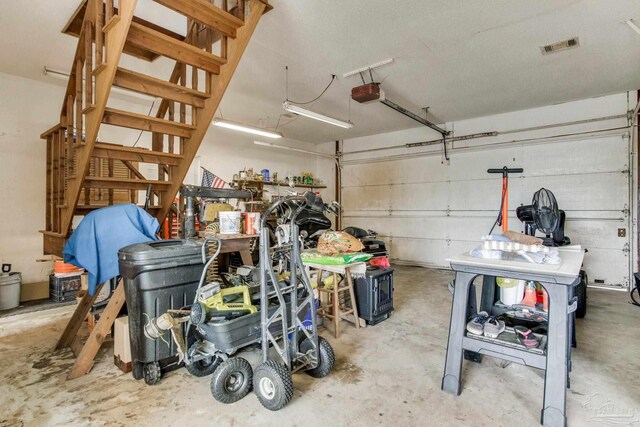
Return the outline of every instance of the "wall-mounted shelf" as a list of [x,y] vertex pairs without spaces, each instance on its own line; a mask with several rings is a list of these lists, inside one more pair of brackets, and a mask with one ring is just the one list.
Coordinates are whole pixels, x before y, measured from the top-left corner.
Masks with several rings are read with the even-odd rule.
[[[259,180],[247,179],[243,179],[239,180],[234,180],[233,183],[236,184],[259,184],[275,186],[290,186],[286,183],[282,182],[276,182]],[[306,188],[319,189],[327,188],[327,186],[323,184],[295,184],[294,187],[302,188]]]

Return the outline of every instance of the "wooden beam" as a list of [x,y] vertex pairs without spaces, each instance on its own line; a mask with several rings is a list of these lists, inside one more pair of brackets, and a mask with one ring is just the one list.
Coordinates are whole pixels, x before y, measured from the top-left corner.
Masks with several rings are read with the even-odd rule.
[[[258,0],[261,2],[265,5],[265,9],[263,13],[264,14],[265,14],[269,12],[273,9],[273,6],[270,4],[269,4],[268,0]],[[241,1],[243,0],[239,0]]]
[[162,33],[136,23],[132,23],[128,35],[127,40],[134,45],[144,48],[161,55],[196,67],[215,74],[220,74],[220,66],[226,63],[226,60],[215,55],[206,52],[196,47],[184,42],[179,41]]
[[245,25],[238,29],[236,39],[228,39],[228,54],[227,63],[221,68],[221,72],[212,83],[211,92],[211,97],[205,101],[205,108],[200,110],[198,116],[198,126],[193,132],[191,138],[184,146],[184,162],[175,168],[170,187],[162,203],[162,208],[156,217],[161,224],[170,210],[174,197],[177,193],[184,179],[206,133],[210,127],[210,123],[231,80],[249,42],[266,8],[266,4],[259,0],[250,0],[250,14],[245,21]]
[[82,324],[101,289],[104,284],[98,284],[92,297],[86,290],[77,306],[67,324],[56,345],[55,350],[59,350],[66,347],[70,346],[74,340]]
[[146,180],[146,177],[140,172],[138,168],[137,168],[130,162],[125,160],[125,161],[121,162],[126,166],[129,171],[133,173],[137,179]]
[[114,85],[129,90],[186,104],[199,108],[204,107],[204,101],[209,95],[183,86],[143,74],[121,68],[118,68],[114,81]]
[[194,126],[148,116],[105,107],[102,123],[107,124],[146,131],[155,132],[189,138],[195,128]]
[[125,302],[124,281],[120,280],[101,316],[84,345],[67,379],[70,380],[86,374],[91,370],[95,357],[105,338],[109,334],[117,316]]
[[85,177],[85,187],[88,188],[111,189],[126,190],[132,189],[137,190],[147,190],[149,183],[156,189],[161,188],[165,188],[169,186],[170,182],[166,181],[146,180],[129,178],[107,177]]
[[54,255],[62,257],[63,249],[67,239],[66,236],[60,235],[52,235],[43,233],[43,252],[46,256],[47,254]]
[[40,135],[40,138],[45,140],[51,135],[58,132],[63,126],[60,124],[56,124],[56,125],[47,130]]
[[205,0],[154,0],[157,2],[177,12],[205,25],[216,29],[225,35],[235,38],[237,29],[244,25],[244,22],[238,18]]
[[[108,61],[102,72],[95,76],[94,92],[95,96],[95,107],[85,115],[85,131],[87,148],[76,153],[77,179],[68,180],[67,188],[66,207],[62,209],[61,220],[61,231],[68,232],[74,215],[74,207],[78,202],[84,179],[89,172],[91,152],[95,143],[108,100],[118,64],[120,59],[130,24],[132,20],[137,0],[119,0],[120,20],[110,32],[106,34],[106,57]],[[94,1],[88,5],[87,15],[91,16],[95,15]]]
[[142,148],[129,147],[105,143],[96,143],[92,153],[92,157],[144,163],[171,165],[177,165],[182,162],[183,156],[176,154],[153,151]]

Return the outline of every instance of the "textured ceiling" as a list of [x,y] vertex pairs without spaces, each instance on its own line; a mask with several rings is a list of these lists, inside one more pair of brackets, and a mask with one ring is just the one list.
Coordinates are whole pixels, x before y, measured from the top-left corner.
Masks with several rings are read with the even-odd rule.
[[[630,18],[640,22],[640,2],[632,0],[541,0],[534,2],[463,0],[324,0],[320,1],[272,0],[274,9],[262,19],[222,103],[224,118],[274,127],[280,118],[279,130],[290,138],[313,142],[322,142],[416,127],[417,123],[379,104],[360,105],[349,101],[350,88],[361,83],[359,76],[342,79],[342,73],[388,58],[394,58],[395,62],[373,72],[390,99],[420,114],[420,108],[428,106],[434,120],[449,121],[535,107],[640,88],[640,36],[622,22]],[[76,40],[59,32],[77,5],[77,0],[32,0],[28,2],[6,2],[0,17],[0,71],[62,84],[42,74],[44,65],[62,70],[70,68]],[[345,130],[305,118],[281,117],[285,90],[285,66],[289,66],[289,97],[297,101],[311,100],[323,90],[333,73],[340,77],[323,97],[308,108],[342,119],[350,118],[356,127]],[[138,12],[140,16],[184,33],[185,19],[149,0],[139,0]],[[172,68],[168,60],[148,65],[126,57],[123,65],[166,78]],[[539,46],[575,36],[580,38],[580,48],[542,56]]]

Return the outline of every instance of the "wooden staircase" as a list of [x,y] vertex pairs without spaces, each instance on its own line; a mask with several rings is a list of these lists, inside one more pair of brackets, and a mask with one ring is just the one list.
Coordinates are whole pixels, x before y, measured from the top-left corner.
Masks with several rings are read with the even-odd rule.
[[[137,0],[83,0],[63,31],[79,38],[58,124],[40,135],[47,143],[46,228],[43,232],[45,253],[61,256],[75,216],[115,203],[138,203],[138,191],[151,189],[149,212],[161,223],[174,208],[173,202],[261,16],[272,9],[267,0],[154,0],[167,8],[168,15],[183,14],[187,19],[187,30],[184,36],[135,16]],[[151,116],[113,108],[109,103],[112,87],[161,99],[155,115]],[[151,142],[148,148],[132,147],[111,142],[97,141],[100,128],[105,125],[150,132]],[[165,80],[121,67],[120,62],[123,53],[150,62],[162,56],[176,62],[169,79]],[[141,172],[140,164],[152,164],[154,173],[148,177]]]

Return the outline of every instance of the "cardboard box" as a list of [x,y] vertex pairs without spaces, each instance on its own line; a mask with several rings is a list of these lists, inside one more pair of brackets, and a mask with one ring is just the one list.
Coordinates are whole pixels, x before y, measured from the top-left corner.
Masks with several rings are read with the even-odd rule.
[[126,364],[131,362],[131,356],[129,336],[128,316],[117,318],[114,323],[114,357],[117,357],[121,362]]
[[24,302],[36,300],[47,299],[49,298],[49,281],[43,281],[45,282],[22,283],[20,293],[20,303]]

